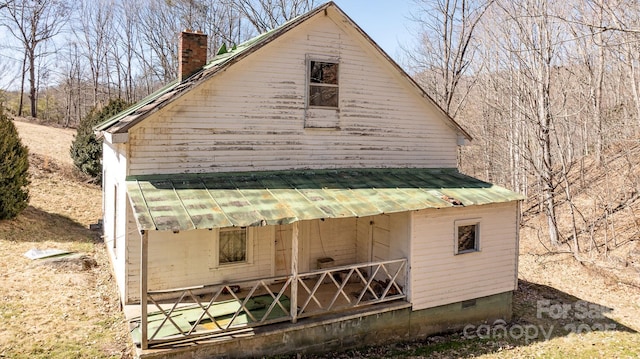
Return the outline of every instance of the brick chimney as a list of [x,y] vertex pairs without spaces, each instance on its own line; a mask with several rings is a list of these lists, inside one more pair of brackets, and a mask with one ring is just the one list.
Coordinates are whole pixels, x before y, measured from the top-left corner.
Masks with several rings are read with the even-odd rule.
[[207,35],[199,31],[193,32],[189,30],[181,31],[179,42],[179,69],[178,67],[179,81],[181,82],[200,70],[206,64],[207,56]]

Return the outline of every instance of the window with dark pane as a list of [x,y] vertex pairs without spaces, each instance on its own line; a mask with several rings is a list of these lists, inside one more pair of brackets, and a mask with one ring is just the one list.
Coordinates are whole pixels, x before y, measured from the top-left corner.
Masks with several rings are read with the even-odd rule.
[[457,235],[458,236],[457,241],[458,250],[456,251],[459,253],[474,251],[478,250],[477,240],[478,238],[478,224],[473,224],[467,225],[458,226]]
[[247,258],[247,230],[244,228],[220,229],[219,236],[219,265],[228,264],[246,262]]
[[339,65],[335,63],[314,61],[310,61],[309,95],[309,106],[338,108],[338,69]]

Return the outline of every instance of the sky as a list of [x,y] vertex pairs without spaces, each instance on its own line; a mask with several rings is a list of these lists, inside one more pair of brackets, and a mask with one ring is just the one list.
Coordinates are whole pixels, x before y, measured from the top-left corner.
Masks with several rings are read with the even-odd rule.
[[416,36],[409,31],[414,25],[409,19],[412,9],[416,6],[412,0],[333,0],[337,5],[353,20],[389,55],[397,61],[402,57],[402,51],[399,44],[410,45],[414,40]]

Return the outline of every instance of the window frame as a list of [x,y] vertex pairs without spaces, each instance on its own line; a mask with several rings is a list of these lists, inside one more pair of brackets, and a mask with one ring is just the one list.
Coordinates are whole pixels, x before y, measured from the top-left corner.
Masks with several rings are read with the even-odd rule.
[[[479,252],[481,251],[481,218],[474,218],[470,219],[458,220],[454,221],[454,254],[456,255],[472,253]],[[465,227],[468,226],[475,226],[474,247],[471,249],[460,250],[459,235],[460,235],[459,230],[461,227]]]
[[[307,55],[306,62],[306,84],[305,88],[306,92],[305,97],[305,104],[307,109],[338,110],[340,105],[340,98],[341,66],[339,57]],[[317,83],[311,82],[312,70],[312,63],[320,63],[333,64],[337,65],[336,84]],[[311,87],[322,87],[335,88],[337,91],[337,95],[336,106],[316,105],[311,104]]]
[[[223,228],[218,228],[216,232],[216,236],[215,261],[215,268],[228,268],[238,266],[244,266],[253,264],[253,231],[248,227],[225,227]],[[245,234],[245,257],[243,261],[238,261],[222,263],[220,261],[221,239],[220,232],[228,232],[237,231],[239,230],[243,230]]]

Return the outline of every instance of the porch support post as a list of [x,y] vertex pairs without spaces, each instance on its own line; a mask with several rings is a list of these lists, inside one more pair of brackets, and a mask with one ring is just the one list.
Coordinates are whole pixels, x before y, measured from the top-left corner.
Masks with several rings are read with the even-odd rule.
[[299,230],[297,221],[292,224],[292,238],[291,269],[292,278],[291,289],[291,298],[290,298],[292,322],[296,324],[298,315],[297,308],[297,302],[298,280],[298,242],[299,244],[298,236]]
[[148,317],[147,308],[148,300],[147,296],[148,288],[148,277],[147,273],[148,263],[148,231],[142,230],[141,250],[140,273],[140,288],[141,322],[141,349],[144,350],[148,349]]

